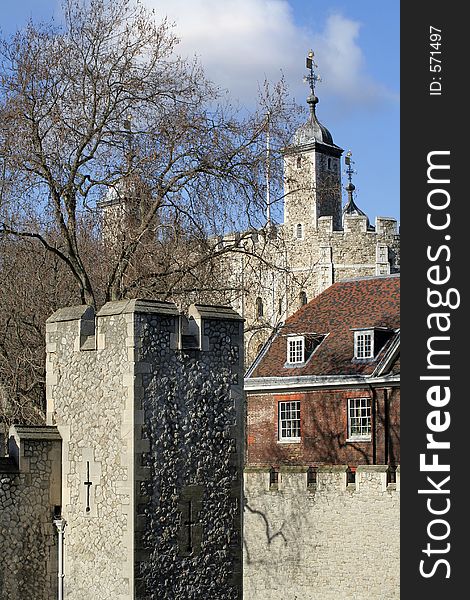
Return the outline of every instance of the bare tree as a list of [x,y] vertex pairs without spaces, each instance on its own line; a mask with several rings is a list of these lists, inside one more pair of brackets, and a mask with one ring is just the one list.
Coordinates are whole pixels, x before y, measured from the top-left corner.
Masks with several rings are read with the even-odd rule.
[[[243,117],[222,99],[219,90],[207,79],[198,63],[181,59],[175,53],[177,40],[165,18],[158,25],[142,6],[127,0],[64,0],[64,26],[29,26],[1,44],[0,87],[0,154],[2,177],[0,215],[0,233],[36,241],[64,264],[75,280],[83,303],[98,304],[103,300],[114,300],[146,290],[166,294],[183,280],[193,285],[201,273],[208,275],[207,261],[230,248],[221,249],[209,241],[215,234],[242,226],[262,225],[265,205],[265,171],[264,126],[269,111],[272,130],[278,132],[279,149],[283,142],[281,121],[287,114],[282,85],[264,96],[265,105],[256,113]],[[99,203],[127,200],[126,206],[139,205],[131,219],[118,218],[116,222],[125,235],[115,235],[113,244],[105,242],[97,270],[96,251],[90,252],[90,236],[81,236],[85,228],[99,226],[98,209]],[[277,180],[272,159],[272,185]]]
[[[268,260],[263,244],[251,245],[250,234],[266,226],[266,125],[269,117],[271,140],[270,167],[271,202],[282,200],[282,152],[299,113],[286,100],[286,91],[282,81],[274,87],[264,84],[259,108],[251,113],[231,107],[225,92],[209,81],[197,61],[184,60],[176,54],[178,40],[166,19],[159,22],[135,0],[64,0],[62,25],[32,25],[0,42],[0,363],[0,406],[3,422],[40,422],[44,406],[44,321],[59,306],[80,302],[99,306],[106,301],[139,296],[225,302],[241,291],[223,268],[223,257],[231,253],[259,254],[262,261]],[[242,230],[246,231],[230,240],[219,244],[217,235]]]
[[45,371],[44,356],[45,322],[48,316],[60,306],[78,303],[78,294],[72,276],[58,257],[39,247],[33,239],[14,239],[2,238],[0,244],[0,429],[2,422],[6,431],[12,422],[31,423],[39,423],[43,421],[45,404]]

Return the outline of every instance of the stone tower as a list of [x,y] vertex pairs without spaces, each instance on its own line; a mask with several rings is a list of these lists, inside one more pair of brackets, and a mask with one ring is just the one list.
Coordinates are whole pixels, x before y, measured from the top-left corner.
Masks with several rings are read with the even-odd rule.
[[284,157],[285,189],[284,221],[288,236],[301,240],[307,240],[312,232],[318,230],[318,219],[323,216],[332,216],[334,229],[340,229],[342,209],[341,202],[341,165],[340,161],[343,150],[334,143],[331,133],[319,121],[316,114],[316,107],[319,101],[315,93],[315,82],[320,78],[314,73],[313,52],[310,52],[306,62],[310,74],[306,77],[311,87],[311,92],[307,99],[309,114],[307,122],[297,129],[291,144],[285,152]]
[[242,592],[242,478],[244,439],[243,364],[243,323],[233,309],[199,305],[190,307],[189,318],[179,313],[174,304],[164,302],[131,300],[106,304],[96,315],[90,307],[74,307],[57,311],[47,322],[47,425],[56,427],[63,441],[61,518],[65,521],[63,597],[68,600],[87,598],[98,600],[158,600],[194,599],[240,600]]

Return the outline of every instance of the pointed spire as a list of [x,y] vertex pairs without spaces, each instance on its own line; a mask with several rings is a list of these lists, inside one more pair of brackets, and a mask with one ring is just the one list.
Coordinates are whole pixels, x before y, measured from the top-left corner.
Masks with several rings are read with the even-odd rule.
[[353,168],[353,166],[355,163],[351,158],[353,153],[349,150],[345,157],[345,163],[347,167],[346,172],[348,179],[348,184],[344,187],[348,195],[348,199],[343,209],[343,222],[345,215],[361,216],[365,216],[367,219],[367,228],[370,229],[371,227],[367,215],[358,207],[354,201],[353,197],[353,193],[356,189],[354,184],[352,182],[352,176],[357,173]]
[[314,61],[314,51],[309,50],[306,60],[306,66],[309,73],[303,77],[304,83],[308,83],[310,89],[310,93],[307,99],[307,104],[309,105],[310,113],[309,117],[306,123],[298,128],[293,140],[293,145],[298,146],[315,142],[319,142],[333,146],[334,145],[331,133],[318,120],[316,114],[316,105],[319,101],[315,93],[315,87],[317,83],[321,81],[321,77],[315,71],[318,67]]

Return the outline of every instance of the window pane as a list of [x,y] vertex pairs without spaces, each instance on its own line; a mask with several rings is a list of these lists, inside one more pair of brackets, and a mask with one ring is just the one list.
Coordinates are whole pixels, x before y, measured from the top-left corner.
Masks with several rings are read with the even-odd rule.
[[372,343],[372,333],[355,333],[355,358],[373,358]]
[[357,398],[348,400],[348,437],[370,437],[371,433],[371,405],[370,398]]
[[292,339],[288,339],[287,344],[288,350],[288,354],[287,359],[289,363],[300,363],[304,361],[304,338],[296,338]]
[[300,438],[300,401],[294,401],[290,402],[279,402],[279,439],[296,439]]

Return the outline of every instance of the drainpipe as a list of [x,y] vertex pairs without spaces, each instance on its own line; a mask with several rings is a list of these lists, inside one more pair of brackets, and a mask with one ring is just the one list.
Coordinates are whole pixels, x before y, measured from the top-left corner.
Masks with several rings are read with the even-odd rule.
[[54,519],[53,523],[57,529],[58,535],[58,600],[63,600],[64,568],[63,552],[64,534],[66,523],[65,519],[62,518],[58,519]]

